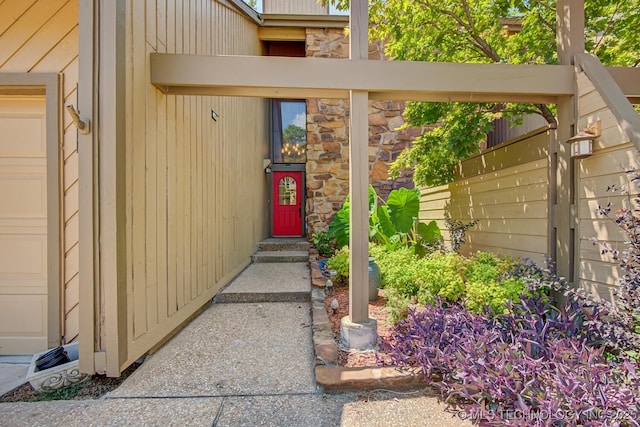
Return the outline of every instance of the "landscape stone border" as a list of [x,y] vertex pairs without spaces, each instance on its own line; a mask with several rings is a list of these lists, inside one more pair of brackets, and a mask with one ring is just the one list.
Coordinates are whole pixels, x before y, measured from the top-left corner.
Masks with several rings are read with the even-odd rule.
[[398,367],[363,367],[351,368],[338,366],[338,348],[334,338],[329,317],[325,305],[325,291],[326,279],[321,273],[318,262],[318,251],[312,246],[309,252],[309,265],[311,272],[312,290],[311,294],[312,316],[312,329],[315,360],[315,372],[316,382],[326,392],[337,392],[351,390],[359,390],[382,389],[393,390],[426,387],[421,371],[417,369],[402,369]]

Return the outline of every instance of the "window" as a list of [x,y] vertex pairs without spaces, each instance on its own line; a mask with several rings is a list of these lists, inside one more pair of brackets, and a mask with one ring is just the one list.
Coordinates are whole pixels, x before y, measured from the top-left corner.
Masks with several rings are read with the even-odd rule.
[[306,46],[304,41],[301,42],[297,41],[266,41],[265,44],[265,55],[268,56],[300,57],[306,57]]
[[295,179],[289,176],[285,176],[280,180],[279,185],[279,205],[296,205],[296,183]]
[[272,109],[271,113],[272,119],[272,158],[274,163],[306,163],[306,102],[303,100],[272,100]]

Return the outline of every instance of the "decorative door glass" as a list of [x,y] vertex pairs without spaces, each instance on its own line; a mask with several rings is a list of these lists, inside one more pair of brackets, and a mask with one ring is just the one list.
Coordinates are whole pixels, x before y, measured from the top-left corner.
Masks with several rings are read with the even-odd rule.
[[289,176],[285,176],[280,180],[279,185],[279,205],[296,205],[297,194],[296,193],[296,182],[293,178]]

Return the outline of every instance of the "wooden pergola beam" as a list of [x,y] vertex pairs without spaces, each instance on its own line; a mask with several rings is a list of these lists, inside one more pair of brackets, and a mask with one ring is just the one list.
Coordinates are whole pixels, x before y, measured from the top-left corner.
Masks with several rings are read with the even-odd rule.
[[[429,63],[398,61],[330,60],[315,58],[298,58],[243,56],[207,56],[153,53],[151,57],[151,82],[166,94],[261,97],[272,98],[349,98],[349,89],[369,91],[369,99],[378,100],[388,99],[441,102],[504,102],[555,103],[558,96],[572,96],[574,74],[573,67],[566,65],[532,65]],[[640,98],[640,68],[605,67],[628,98]],[[309,75],[323,76],[323,79],[308,79]]]
[[591,81],[617,120],[620,127],[637,149],[640,150],[640,117],[631,104],[627,101],[620,87],[616,83],[609,72],[607,72],[605,68],[597,57],[591,54],[583,53],[575,56],[575,62],[576,66],[580,67]]
[[[426,101],[515,102],[555,103],[558,96],[569,96],[573,94],[574,71],[572,66],[488,64],[433,63],[398,61],[369,61],[365,59],[333,60],[318,58],[299,58],[244,56],[209,56],[166,54],[151,54],[151,82],[166,94],[212,95],[231,96],[256,96],[274,98],[349,98],[349,90],[367,91],[370,99],[393,99]],[[314,80],[308,76],[323,76]]]
[[630,67],[604,67],[620,89],[627,98],[635,99],[640,98],[640,68]]

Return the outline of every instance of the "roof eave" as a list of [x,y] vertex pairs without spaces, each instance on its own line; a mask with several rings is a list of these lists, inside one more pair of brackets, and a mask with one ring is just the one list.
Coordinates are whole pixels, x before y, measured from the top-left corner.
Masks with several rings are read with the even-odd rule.
[[263,24],[263,20],[258,12],[256,11],[242,0],[226,0],[230,3],[239,11],[248,18],[257,24],[257,25],[262,26]]
[[262,25],[266,27],[289,27],[312,28],[346,28],[349,24],[349,16],[345,15],[300,15],[278,14],[262,14],[261,16],[263,23]]

